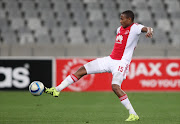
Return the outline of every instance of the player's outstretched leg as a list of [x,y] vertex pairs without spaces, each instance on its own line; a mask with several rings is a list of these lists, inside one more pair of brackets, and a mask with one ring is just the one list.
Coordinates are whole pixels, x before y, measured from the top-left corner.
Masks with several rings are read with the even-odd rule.
[[74,83],[80,79],[82,77],[87,74],[86,70],[84,66],[83,66],[79,68],[75,73],[68,76],[61,82],[61,84],[56,87],[48,88],[45,87],[44,91],[45,93],[53,95],[54,97],[58,97],[60,93],[60,91],[67,87],[73,83]]

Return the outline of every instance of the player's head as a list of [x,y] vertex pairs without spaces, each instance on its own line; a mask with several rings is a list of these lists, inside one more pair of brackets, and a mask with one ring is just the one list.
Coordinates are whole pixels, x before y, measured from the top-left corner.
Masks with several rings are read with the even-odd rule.
[[134,14],[131,10],[127,10],[123,12],[122,11],[120,18],[120,22],[123,28],[125,28],[131,25],[134,21]]

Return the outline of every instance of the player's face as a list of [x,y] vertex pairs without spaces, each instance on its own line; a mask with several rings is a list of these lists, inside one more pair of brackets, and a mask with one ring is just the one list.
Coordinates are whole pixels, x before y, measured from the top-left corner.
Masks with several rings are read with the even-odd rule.
[[131,25],[131,18],[127,18],[125,14],[121,14],[120,18],[120,22],[123,28],[125,28]]

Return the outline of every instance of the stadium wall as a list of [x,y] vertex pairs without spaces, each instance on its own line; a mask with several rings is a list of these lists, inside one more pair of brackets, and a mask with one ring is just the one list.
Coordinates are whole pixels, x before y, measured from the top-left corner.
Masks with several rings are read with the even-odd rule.
[[[62,80],[66,78],[69,74],[74,73],[79,67],[95,58],[76,58],[72,57],[68,58],[59,57],[61,58],[49,57],[13,57],[15,58],[9,57],[4,58],[0,58],[0,90],[28,90],[29,83],[33,81],[38,80],[44,83],[48,87],[55,86],[59,85]],[[129,74],[127,75],[127,79],[123,82],[122,87],[125,91],[180,91],[180,58],[134,58],[131,63],[129,70]],[[93,74],[85,76],[82,79],[63,90],[66,91],[73,91],[77,92],[94,91],[111,91],[111,81],[112,77],[111,73],[104,73],[102,74]]]

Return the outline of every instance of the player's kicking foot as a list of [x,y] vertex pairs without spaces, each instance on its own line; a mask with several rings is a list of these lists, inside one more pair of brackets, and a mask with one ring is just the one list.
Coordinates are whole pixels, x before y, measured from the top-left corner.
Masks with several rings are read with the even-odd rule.
[[54,97],[58,97],[60,93],[61,92],[59,92],[54,88],[56,87],[49,88],[45,87],[44,91],[45,93],[53,95]]
[[130,114],[129,117],[124,121],[135,121],[139,120],[139,116],[138,115]]

